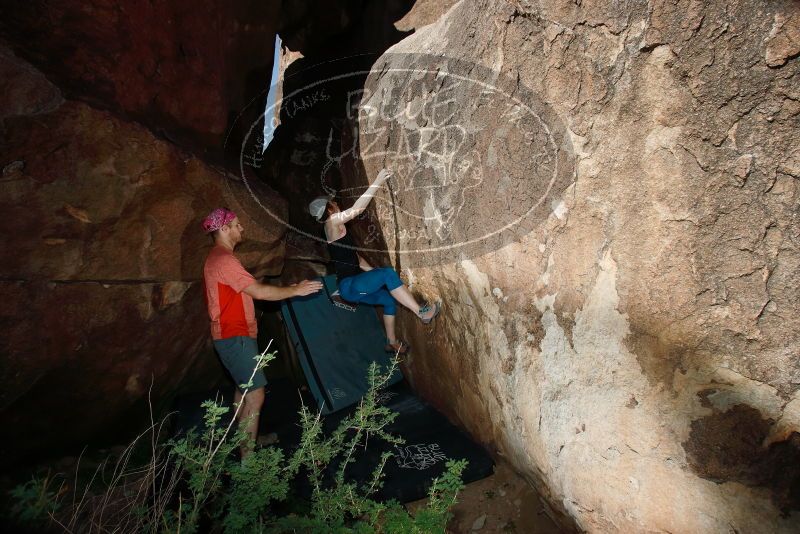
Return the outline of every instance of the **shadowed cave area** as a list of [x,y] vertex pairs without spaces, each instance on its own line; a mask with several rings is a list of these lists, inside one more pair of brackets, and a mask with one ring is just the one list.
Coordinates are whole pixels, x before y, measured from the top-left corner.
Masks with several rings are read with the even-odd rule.
[[715,411],[712,415],[693,421],[689,439],[684,445],[692,469],[702,477],[720,483],[735,481],[751,486],[768,487],[776,504],[786,515],[800,507],[800,476],[798,472],[798,460],[800,456],[800,434],[792,432],[788,439],[764,447],[764,443],[774,422],[763,418],[758,410],[743,404],[739,404],[724,412]]
[[[506,0],[153,1],[55,0],[4,4],[0,26],[0,234],[3,240],[0,322],[0,452],[3,530],[18,532],[170,531],[259,532],[797,532],[800,521],[800,7],[794,0],[513,2]],[[254,452],[236,440],[234,382],[210,336],[207,260],[215,242],[201,228],[208,213],[221,206],[234,211],[242,228],[233,256],[254,280],[279,292],[254,301],[258,350],[276,354],[264,369],[267,381]],[[322,224],[309,214],[309,202],[323,195],[347,211],[366,193],[369,202],[346,226],[354,250],[369,266],[394,269],[414,305],[398,305],[395,336],[411,348],[370,393],[369,364],[392,365],[385,307],[349,299]],[[414,308],[438,304],[442,308],[428,325]],[[311,296],[295,292],[307,279],[323,282]]]

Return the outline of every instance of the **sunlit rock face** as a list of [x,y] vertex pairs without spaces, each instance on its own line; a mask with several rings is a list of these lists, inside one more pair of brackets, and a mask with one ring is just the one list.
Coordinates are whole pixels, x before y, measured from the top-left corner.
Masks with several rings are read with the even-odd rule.
[[[445,301],[442,314],[430,328],[401,316],[404,333],[414,348],[406,366],[417,389],[509,460],[585,530],[601,532],[796,532],[800,513],[798,458],[800,429],[800,250],[800,65],[798,43],[800,8],[796,2],[553,2],[478,1],[458,3],[444,16],[393,46],[373,67],[359,111],[360,154],[368,177],[385,165],[398,169],[390,191],[377,200],[377,216],[396,266],[418,294]],[[446,57],[476,64],[471,78],[508,91],[452,88],[446,73],[457,64]],[[524,214],[509,237],[491,238],[500,221],[515,221],[509,214]],[[418,82],[391,74],[392,69],[416,69]],[[461,126],[455,145],[448,145],[441,133]],[[503,104],[517,97],[528,115]],[[380,113],[390,94],[396,114]],[[431,67],[431,56],[441,57],[439,74]],[[486,238],[486,246],[460,246]]]
[[[3,92],[13,96],[0,107],[2,169],[0,235],[4,255],[0,275],[3,296],[0,389],[1,422],[13,438],[3,440],[3,461],[12,462],[21,455],[56,453],[101,438],[112,443],[140,427],[142,420],[129,417],[145,415],[149,395],[156,410],[181,384],[194,383],[196,388],[217,380],[220,372],[209,346],[208,322],[202,288],[202,264],[212,242],[201,231],[200,220],[211,208],[224,205],[239,212],[248,238],[239,255],[256,276],[279,273],[283,260],[282,227],[252,217],[259,212],[241,182],[153,135],[147,128],[74,100],[64,100],[61,92],[33,67],[3,48],[0,55]],[[278,213],[286,212],[285,201],[264,187],[258,197]]]

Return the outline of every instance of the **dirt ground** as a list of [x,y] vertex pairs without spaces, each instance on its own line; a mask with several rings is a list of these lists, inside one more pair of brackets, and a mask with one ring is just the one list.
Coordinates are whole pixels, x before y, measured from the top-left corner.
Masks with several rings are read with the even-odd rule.
[[[463,534],[478,533],[482,534],[503,533],[536,534],[553,534],[563,532],[548,516],[538,494],[520,477],[504,464],[500,464],[495,467],[495,473],[488,478],[468,484],[459,496],[459,502],[453,509],[454,516],[448,526],[448,534]],[[427,500],[421,500],[405,505],[412,513],[425,504]]]

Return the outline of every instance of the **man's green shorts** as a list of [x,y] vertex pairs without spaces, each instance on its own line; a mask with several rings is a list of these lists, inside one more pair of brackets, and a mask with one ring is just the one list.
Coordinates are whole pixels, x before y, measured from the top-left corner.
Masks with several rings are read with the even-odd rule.
[[258,370],[253,374],[257,364],[257,358],[260,354],[257,344],[256,339],[245,336],[236,336],[220,340],[214,340],[214,346],[223,364],[231,375],[240,390],[245,390],[242,386],[248,384],[252,375],[252,385],[250,389],[264,387],[267,383],[263,370]]

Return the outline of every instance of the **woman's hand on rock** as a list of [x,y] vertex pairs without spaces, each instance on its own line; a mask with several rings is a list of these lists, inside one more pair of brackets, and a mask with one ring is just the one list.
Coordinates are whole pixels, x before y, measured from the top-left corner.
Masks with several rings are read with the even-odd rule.
[[384,168],[378,174],[377,179],[376,177],[376,182],[381,183],[385,182],[386,181],[391,177],[393,176],[393,172],[391,170]]

